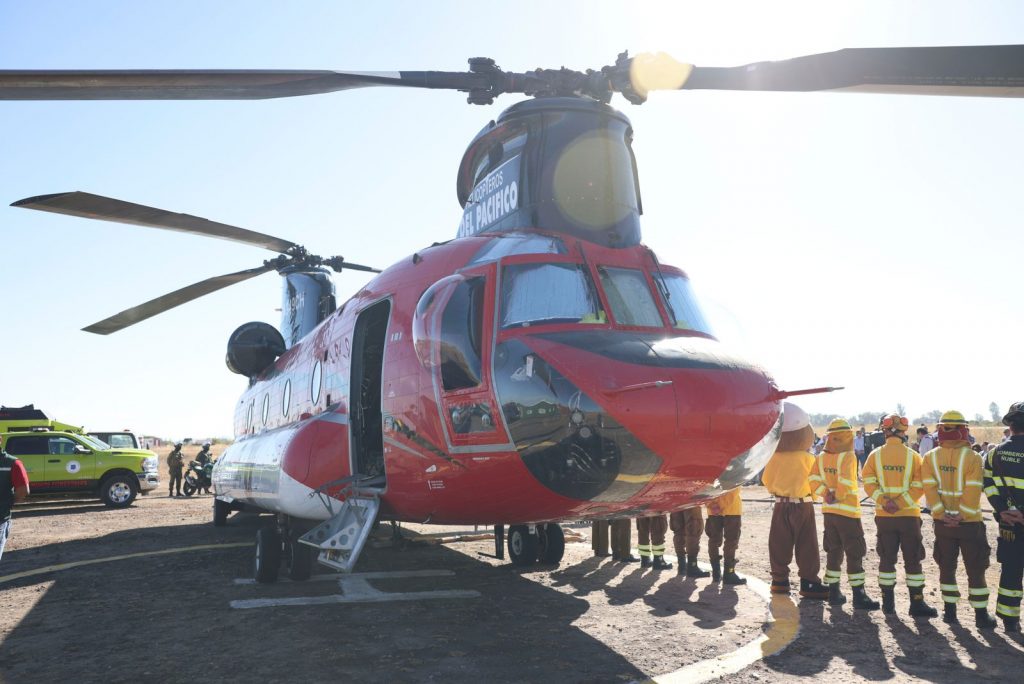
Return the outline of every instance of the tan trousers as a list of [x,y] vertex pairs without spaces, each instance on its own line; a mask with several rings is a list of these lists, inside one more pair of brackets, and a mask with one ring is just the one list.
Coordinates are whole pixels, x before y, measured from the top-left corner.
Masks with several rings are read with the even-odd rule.
[[883,589],[894,586],[896,582],[896,564],[900,551],[902,553],[907,585],[912,589],[911,593],[925,585],[922,564],[925,554],[921,529],[921,518],[906,516],[881,517],[876,515],[875,521],[877,532],[876,550],[879,557],[878,582]]
[[820,561],[814,508],[812,503],[790,503],[776,502],[774,506],[768,542],[770,567],[773,581],[788,582],[791,562],[795,553],[798,572],[800,579],[819,583]]
[[665,548],[665,537],[668,525],[665,515],[650,516],[636,519],[638,535],[638,551],[641,557],[650,556],[663,556]]
[[681,561],[688,556],[696,556],[699,551],[699,544],[704,531],[703,506],[696,506],[689,509],[672,513],[669,520],[669,525],[673,532],[673,543],[676,555]]
[[826,554],[826,564],[825,583],[830,584],[839,582],[844,554],[846,559],[848,576],[851,586],[860,586],[864,584],[865,573],[863,563],[867,550],[861,519],[830,513],[823,513],[823,548]]
[[609,521],[595,521],[592,526],[592,548],[596,556],[604,556],[609,554],[609,530],[611,535],[611,555],[617,558],[629,556],[631,552],[631,522],[628,518]]
[[989,567],[991,550],[988,542],[985,528],[982,522],[961,523],[953,528],[935,520],[934,525],[935,536],[933,558],[939,567],[941,592],[945,603],[956,603],[960,596],[957,583],[958,556],[962,554],[967,575],[971,602],[977,607],[986,607],[989,594],[984,571]]
[[722,546],[724,536],[724,557],[726,566],[735,563],[735,557],[741,532],[741,515],[709,515],[706,522],[705,528],[708,540],[709,557],[713,562],[719,560],[720,556],[719,550]]

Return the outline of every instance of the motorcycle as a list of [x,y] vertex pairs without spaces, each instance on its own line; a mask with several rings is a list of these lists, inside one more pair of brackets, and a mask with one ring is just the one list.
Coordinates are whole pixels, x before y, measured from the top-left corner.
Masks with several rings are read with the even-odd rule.
[[189,463],[188,468],[183,478],[182,492],[189,497],[198,492],[205,490],[208,494],[212,486],[212,477],[213,461],[203,464],[194,460]]

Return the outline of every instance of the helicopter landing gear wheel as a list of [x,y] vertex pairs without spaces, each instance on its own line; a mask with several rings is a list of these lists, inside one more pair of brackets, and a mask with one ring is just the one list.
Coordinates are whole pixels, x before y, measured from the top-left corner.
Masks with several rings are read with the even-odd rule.
[[265,526],[258,530],[256,538],[254,573],[255,580],[260,583],[274,583],[278,579],[282,555],[282,542],[281,535],[275,527]]
[[538,525],[537,529],[539,542],[538,555],[539,561],[545,564],[558,565],[563,557],[565,549],[565,541],[564,532],[558,523],[549,523],[543,526]]
[[293,536],[287,543],[285,551],[286,552],[288,567],[288,578],[294,581],[305,581],[311,578],[314,559],[315,549],[299,542],[297,536]]
[[535,564],[538,558],[539,536],[536,531],[532,533],[527,525],[514,525],[509,527],[507,545],[510,558],[513,565],[522,566],[530,566]]

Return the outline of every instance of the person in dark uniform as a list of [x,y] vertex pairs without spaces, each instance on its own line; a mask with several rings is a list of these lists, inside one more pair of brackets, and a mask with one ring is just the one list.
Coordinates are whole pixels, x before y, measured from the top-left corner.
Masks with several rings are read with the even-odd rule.
[[184,463],[182,452],[182,442],[175,443],[174,448],[168,455],[166,461],[168,466],[169,478],[169,492],[168,497],[174,497],[176,492],[177,496],[181,496],[182,478]]
[[[201,450],[197,455],[195,459],[203,468],[205,479],[204,483],[212,482],[212,468],[210,467],[212,463],[211,443],[207,441],[202,446]],[[201,490],[207,494],[211,494],[209,485],[201,486]]]
[[13,504],[23,502],[28,495],[30,490],[28,477],[23,464],[16,458],[9,455],[4,451],[0,449],[0,557],[2,557],[3,551],[10,534]]
[[1018,402],[1012,405],[1002,421],[1010,430],[1010,438],[990,451],[984,469],[984,489],[999,525],[999,536],[997,544],[997,561],[1002,565],[997,597],[996,612],[1003,622],[1006,633],[1020,632],[1020,606],[1024,587],[1021,582],[1024,575],[1024,402]]

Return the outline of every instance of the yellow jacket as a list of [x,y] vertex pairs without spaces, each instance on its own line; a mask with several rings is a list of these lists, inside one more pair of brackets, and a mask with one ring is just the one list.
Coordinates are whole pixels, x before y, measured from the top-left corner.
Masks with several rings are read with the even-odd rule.
[[[737,516],[742,514],[742,501],[740,495],[740,488],[736,488],[720,496],[712,502],[706,505],[707,510],[709,515]],[[716,513],[712,512],[712,504],[716,504],[720,510]]]
[[762,477],[762,482],[770,493],[778,497],[800,498],[809,497],[813,498],[809,475],[815,464],[815,457],[807,451],[776,451],[765,467]]
[[959,513],[963,522],[980,522],[982,518],[980,504],[983,482],[983,465],[981,457],[977,454],[964,442],[962,446],[941,446],[930,451],[923,456],[922,475],[922,482],[927,502],[934,518],[940,519],[947,513],[952,514]]
[[[875,449],[867,458],[862,473],[865,492],[875,500],[877,507],[875,513],[876,517],[921,517],[918,502],[923,493],[921,478],[922,459],[919,454],[908,447],[898,437],[888,437],[884,446]],[[896,513],[890,514],[883,509],[884,497],[888,497],[901,507]]]
[[815,495],[824,498],[825,491],[832,490],[837,498],[834,504],[823,503],[822,508],[823,513],[830,513],[853,518],[861,518],[859,487],[857,481],[858,462],[854,451],[838,453],[822,452],[816,460],[816,466],[810,476]]

